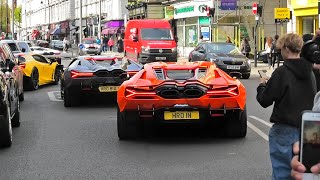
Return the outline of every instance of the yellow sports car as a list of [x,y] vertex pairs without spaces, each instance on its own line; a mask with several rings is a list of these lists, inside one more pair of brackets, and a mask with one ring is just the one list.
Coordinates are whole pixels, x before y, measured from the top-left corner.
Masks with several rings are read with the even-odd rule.
[[29,53],[18,57],[19,63],[21,68],[22,67],[23,68],[24,78],[24,89],[33,90],[34,90],[38,89],[40,85],[49,84],[49,83],[58,84],[60,79],[61,74],[63,67],[63,65],[57,64],[59,63],[54,60],[48,59],[42,55]]

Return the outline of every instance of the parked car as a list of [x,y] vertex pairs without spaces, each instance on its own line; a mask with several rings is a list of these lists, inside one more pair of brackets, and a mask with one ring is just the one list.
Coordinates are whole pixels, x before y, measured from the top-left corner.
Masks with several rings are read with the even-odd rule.
[[10,40],[1,40],[1,42],[8,44],[11,50],[15,57],[18,57],[19,54],[30,53],[31,51],[31,50],[27,42],[26,41]]
[[61,52],[58,50],[51,49],[49,48],[45,48],[38,46],[34,46],[30,48],[31,50],[34,54],[38,54],[42,55],[51,60],[52,60],[52,59],[56,61],[60,64],[61,64]]
[[100,55],[101,55],[102,49],[100,44],[97,44],[95,39],[93,38],[84,38],[81,44],[79,44],[79,55],[81,56],[89,54]]
[[18,63],[15,57],[14,57],[7,44],[0,42],[0,95],[1,93],[0,100],[0,147],[10,147],[12,144],[12,127],[20,127],[20,106],[19,93],[22,91],[19,91],[19,74],[16,74],[19,69]]
[[30,48],[31,47],[35,46],[37,45],[33,42],[35,41],[26,41]]
[[173,37],[172,28],[170,24],[167,20],[143,20],[132,20],[128,21],[125,31],[124,44],[124,53],[126,58],[134,60],[140,63],[145,63],[159,61],[177,61],[177,43],[176,45],[177,38]]
[[133,62],[129,60],[123,66],[122,63],[121,58],[114,56],[80,56],[73,60],[70,64],[64,71],[61,78],[61,96],[64,101],[64,106],[67,107],[73,106],[78,104],[81,96],[85,94],[100,94],[100,95],[113,93],[117,92],[120,85],[131,76],[127,72],[128,69],[135,73],[134,69],[141,70],[141,65]]
[[[13,54],[10,48],[7,43],[0,41],[0,49],[2,57],[5,61],[9,61],[9,64],[15,67],[9,72],[11,73],[10,76],[13,77],[14,81],[16,84],[18,90],[18,94],[20,101],[23,101],[24,99],[23,79],[23,71],[22,67],[18,66],[20,65],[18,60]],[[9,73],[8,71],[7,73]]]
[[189,61],[208,61],[213,62],[221,69],[230,75],[245,78],[243,79],[247,79],[250,77],[251,71],[251,60],[247,58],[240,51],[234,44],[228,43],[221,43],[203,42],[196,46],[193,51],[190,52],[189,57]]
[[63,65],[59,65],[54,59],[50,60],[43,56],[38,54],[29,53],[19,58],[20,63],[22,67],[23,65],[24,79],[23,77],[24,83],[24,88],[28,90],[34,90],[38,89],[41,85],[53,83],[54,84],[58,84],[61,76],[61,73],[63,69]]
[[59,50],[63,50],[63,41],[59,40],[52,40],[49,45],[49,48]]
[[44,47],[45,48],[49,48],[49,42],[44,40],[37,40],[35,44],[38,46]]
[[143,128],[151,128],[159,124],[190,123],[206,125],[215,122],[224,122],[226,135],[232,137],[245,137],[247,130],[246,91],[244,86],[238,79],[232,78],[223,71],[215,66],[212,62],[199,61],[197,62],[178,63],[170,62],[166,63],[162,62],[157,62],[145,64],[143,69],[121,85],[117,93],[117,100],[118,104],[117,115],[117,126],[118,136],[120,139],[129,139],[134,138],[142,133]]
[[258,52],[257,55],[257,60],[260,61],[265,62],[263,63],[268,63],[267,54],[266,50],[262,50]]

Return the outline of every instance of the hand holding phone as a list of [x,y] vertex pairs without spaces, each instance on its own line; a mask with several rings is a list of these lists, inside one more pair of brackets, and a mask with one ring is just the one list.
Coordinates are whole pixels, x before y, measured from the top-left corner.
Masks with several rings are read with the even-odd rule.
[[316,175],[311,173],[311,167],[319,163],[320,163],[320,112],[305,111],[302,116],[302,122],[300,138],[300,151],[299,158],[301,163],[305,166],[306,170],[306,171],[303,176],[303,180],[320,180],[320,175]]

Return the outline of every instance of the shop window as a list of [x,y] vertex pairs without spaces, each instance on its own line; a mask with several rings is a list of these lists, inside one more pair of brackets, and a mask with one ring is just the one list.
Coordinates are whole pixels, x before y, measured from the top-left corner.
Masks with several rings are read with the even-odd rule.
[[195,47],[197,45],[198,41],[197,25],[193,25],[189,26],[185,26],[185,46],[190,47]]
[[178,46],[184,46],[184,42],[183,33],[184,33],[183,30],[183,26],[179,26],[178,25],[177,30],[178,44],[177,42]]
[[186,25],[191,24],[198,24],[198,17],[190,17],[192,18],[187,18],[185,19],[185,23]]
[[302,20],[302,34],[310,34],[314,32],[313,28],[314,26],[314,18],[312,17],[303,17]]
[[179,19],[175,22],[177,22],[177,26],[184,25],[184,19]]

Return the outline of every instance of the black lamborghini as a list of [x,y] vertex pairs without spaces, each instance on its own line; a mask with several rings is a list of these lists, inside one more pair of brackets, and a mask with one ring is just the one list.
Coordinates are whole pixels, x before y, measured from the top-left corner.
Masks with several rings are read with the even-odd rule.
[[122,62],[122,58],[114,56],[79,56],[78,58],[74,59],[64,71],[61,78],[61,96],[64,101],[64,107],[70,107],[79,103],[80,96],[86,94],[100,94],[115,93],[123,82],[131,77],[132,74],[141,69],[142,65],[136,63],[132,61],[128,61]]

